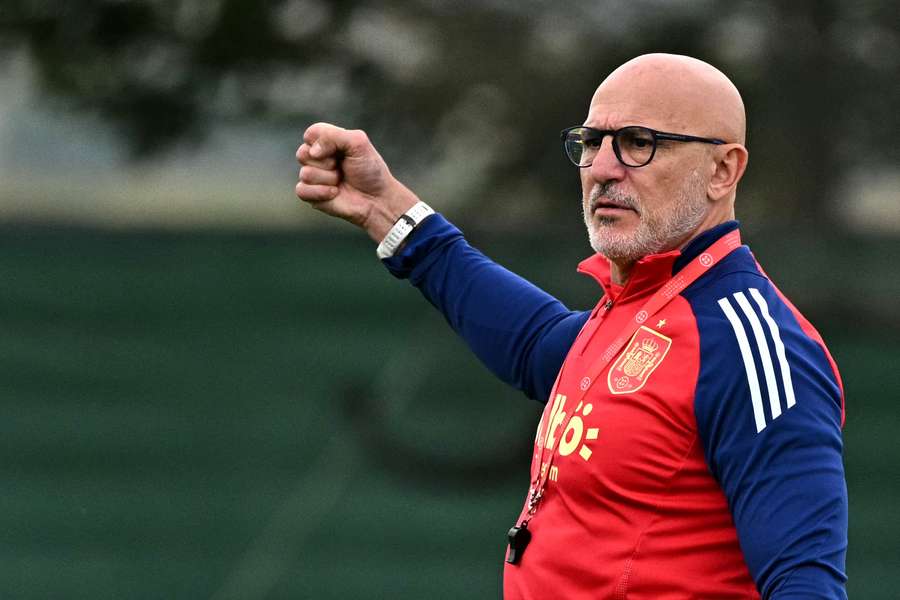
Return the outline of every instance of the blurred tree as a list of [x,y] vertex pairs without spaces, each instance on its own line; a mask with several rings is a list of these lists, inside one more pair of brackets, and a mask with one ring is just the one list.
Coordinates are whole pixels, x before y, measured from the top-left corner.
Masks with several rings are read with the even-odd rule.
[[489,195],[505,199],[488,208],[494,219],[514,225],[535,218],[571,224],[572,212],[546,209],[578,193],[554,139],[559,129],[582,120],[593,88],[612,67],[647,50],[681,52],[711,61],[730,74],[744,93],[750,109],[752,210],[784,224],[822,223],[847,168],[897,164],[898,100],[897,76],[900,47],[894,1],[872,0],[851,5],[830,0],[716,2],[645,0],[550,4],[534,1],[400,0],[387,7],[363,0],[328,2],[321,0],[87,0],[75,3],[54,3],[38,0],[5,0],[0,16],[1,48],[28,47],[47,95],[109,118],[128,141],[136,160],[162,152],[176,142],[198,141],[219,122],[252,118],[293,128],[326,118],[369,130],[400,172],[418,173],[446,201]]

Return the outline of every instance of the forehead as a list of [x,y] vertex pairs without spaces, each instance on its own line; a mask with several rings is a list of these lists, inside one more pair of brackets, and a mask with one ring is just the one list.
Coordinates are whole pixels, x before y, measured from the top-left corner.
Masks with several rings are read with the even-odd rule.
[[597,127],[616,128],[630,124],[644,125],[655,129],[675,131],[690,125],[699,107],[706,103],[702,98],[698,98],[696,90],[686,84],[686,77],[678,77],[671,71],[660,66],[639,64],[621,68],[615,71],[600,84],[591,100],[586,124]]
[[643,125],[654,129],[677,132],[687,126],[685,116],[679,113],[675,107],[661,96],[649,94],[643,94],[637,89],[624,93],[610,93],[600,87],[591,100],[587,117],[584,124],[601,129],[615,129],[628,125]]

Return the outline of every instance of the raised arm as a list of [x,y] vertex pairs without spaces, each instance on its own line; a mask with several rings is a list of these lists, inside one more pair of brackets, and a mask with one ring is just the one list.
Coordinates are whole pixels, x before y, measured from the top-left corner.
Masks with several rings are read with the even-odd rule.
[[546,401],[566,353],[588,317],[588,312],[571,312],[555,298],[489,259],[467,243],[461,232],[440,215],[435,215],[423,223],[400,254],[383,262],[395,276],[409,279],[435,307],[441,311],[453,329],[460,334],[479,359],[499,378],[541,402]]
[[[488,259],[468,244],[460,231],[438,214],[419,225],[400,252],[384,262],[395,276],[409,279],[444,316],[484,364],[501,379],[540,401],[545,401],[567,351],[587,317],[587,313],[570,311],[555,298]],[[363,132],[346,130],[329,124],[319,123],[308,128],[296,155],[301,166],[296,192],[298,197],[324,213],[344,219],[364,229],[374,241],[380,242],[403,213],[419,201],[415,194],[396,179]]]

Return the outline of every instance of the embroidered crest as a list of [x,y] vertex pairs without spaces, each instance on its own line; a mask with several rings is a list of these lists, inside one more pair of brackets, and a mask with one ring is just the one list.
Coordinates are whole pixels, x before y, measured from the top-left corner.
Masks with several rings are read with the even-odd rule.
[[611,393],[616,394],[625,394],[635,392],[641,389],[653,372],[665,358],[672,344],[671,339],[642,325],[633,336],[623,352],[609,370],[608,375],[608,386]]

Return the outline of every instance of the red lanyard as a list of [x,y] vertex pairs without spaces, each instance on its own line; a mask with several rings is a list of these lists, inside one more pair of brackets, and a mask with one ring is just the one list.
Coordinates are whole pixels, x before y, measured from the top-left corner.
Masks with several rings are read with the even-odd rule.
[[[721,238],[687,265],[660,288],[641,308],[614,339],[587,371],[588,375],[581,380],[575,406],[582,402],[588,391],[619,352],[641,326],[707,271],[741,245],[739,230],[734,230]],[[547,429],[552,428],[555,418],[554,407],[552,404],[546,419],[542,418],[543,425],[539,428],[536,442],[540,450],[539,459],[536,465],[532,465],[531,484],[525,520],[536,512],[537,506],[542,497],[550,472],[551,465],[556,452],[551,449],[547,464],[543,463]],[[570,409],[570,414],[558,427],[558,431],[565,432],[569,422],[576,412]],[[547,402],[553,402],[562,375],[562,368]]]

